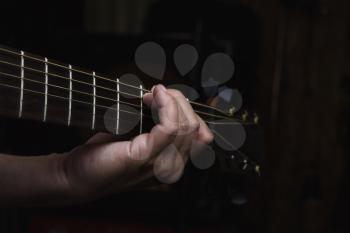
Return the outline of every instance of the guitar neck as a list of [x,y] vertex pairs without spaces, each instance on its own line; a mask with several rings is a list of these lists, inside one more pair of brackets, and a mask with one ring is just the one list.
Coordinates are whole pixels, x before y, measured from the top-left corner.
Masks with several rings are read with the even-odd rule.
[[134,86],[119,82],[118,78],[113,79],[107,78],[93,71],[87,71],[70,65],[64,64],[28,53],[0,46],[0,114],[12,118],[30,119],[38,121],[57,123],[64,125],[81,127],[97,131],[103,131],[119,135],[132,135],[142,133],[152,125],[149,109],[142,104],[142,96],[146,91],[143,86]]
[[[145,131],[145,126],[153,122],[150,109],[143,105],[143,95],[149,91],[141,85],[137,86],[119,81],[117,77],[111,79],[93,71],[89,71],[43,57],[5,47],[0,45],[0,114],[11,117],[37,120],[45,122],[53,122],[69,126],[77,126],[100,131],[106,131],[118,135],[124,134],[132,129],[137,128],[136,132],[141,133]],[[189,101],[195,112],[205,120],[224,120],[237,121],[245,125],[256,124],[257,120],[256,114],[250,120],[246,111],[238,118],[210,106]]]
[[[143,105],[143,95],[148,91],[141,85],[137,86],[121,82],[118,78],[112,79],[92,71],[88,71],[43,57],[5,47],[0,45],[0,115],[11,118],[28,119],[45,122],[57,123],[63,125],[83,128],[95,131],[108,132],[117,136],[121,139],[127,139],[148,131],[155,124],[150,109]],[[225,143],[231,146],[225,137],[219,134],[212,127],[229,127],[233,124],[253,125],[257,124],[257,115],[252,120],[248,119],[249,113],[243,112],[242,117],[238,119],[226,114],[218,109],[198,103],[190,102],[195,112],[207,122],[216,136]],[[242,170],[246,171],[248,166],[259,175],[259,167],[242,153],[237,150],[237,155],[231,157],[238,163],[242,164]]]

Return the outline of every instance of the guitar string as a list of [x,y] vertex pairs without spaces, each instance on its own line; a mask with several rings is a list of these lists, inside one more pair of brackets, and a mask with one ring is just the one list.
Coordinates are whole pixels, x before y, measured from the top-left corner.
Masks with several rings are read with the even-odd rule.
[[[46,95],[46,93],[41,92],[29,89],[24,88],[23,90],[29,92],[40,95]],[[47,96],[70,101],[68,100],[71,100],[67,97],[60,96],[51,94],[47,94]],[[97,104],[94,106],[109,110],[113,110],[118,111],[118,109],[102,105]],[[0,86],[15,89],[22,90],[21,88],[6,84],[0,83]],[[91,106],[93,106],[93,104],[80,100],[72,99],[73,102],[76,102],[81,104],[85,104]],[[119,111],[124,112],[130,114],[139,116],[139,114],[132,112],[130,112],[125,110],[121,110]],[[151,117],[147,115],[143,115],[145,116],[150,118]]]
[[241,156],[246,159],[248,159],[254,164],[254,162],[250,160],[249,157],[242,152],[238,149],[237,149],[223,136],[217,131],[216,130],[211,128],[210,130],[217,136],[222,140],[228,145],[233,149],[231,150],[238,152],[240,156]]
[[[6,49],[0,47],[0,51],[6,52],[12,54],[19,56],[22,56],[29,59],[41,62],[65,69],[69,69],[68,67],[55,63],[41,59],[31,56],[25,54],[23,55],[17,52],[16,52]],[[152,91],[142,88],[138,87],[128,84],[118,81],[113,80],[99,75],[95,75],[96,78],[115,83],[119,84],[133,88],[137,90],[142,90],[142,91],[150,93]],[[225,112],[215,107],[200,103],[191,101],[189,101],[191,104],[214,110],[224,115],[229,116],[228,113]],[[73,68],[71,68],[72,71],[93,77],[91,73],[80,70]],[[86,84],[91,85],[91,84],[86,83]],[[62,78],[66,78],[64,77],[59,77]],[[40,72],[42,71],[36,70]],[[77,80],[73,80],[71,81],[75,81]],[[109,89],[113,91],[115,90]],[[135,98],[139,98],[138,96]]]
[[[198,115],[202,116],[213,117],[224,119],[223,117],[219,116],[219,117],[215,115],[200,111],[195,111]],[[23,90],[37,94],[44,95],[46,95],[46,93],[41,92],[29,89],[25,89],[25,87]],[[75,99],[72,99],[73,102],[76,102],[84,104],[91,106],[93,106],[93,104],[91,103]],[[62,99],[67,100],[69,101],[70,99],[66,97],[54,95],[52,94],[47,94],[48,96]],[[21,90],[21,88],[10,85],[0,83],[0,86],[3,86],[16,89]],[[95,106],[107,109],[118,111],[119,110],[106,106],[102,105],[98,105],[96,104]],[[135,115],[140,116],[140,114],[129,112],[124,110],[120,110],[120,111]],[[143,115],[149,118],[151,118],[151,117],[145,114]],[[228,120],[235,120],[230,118],[229,118],[225,118]],[[116,102],[117,102],[117,100],[113,101]],[[139,107],[138,105],[137,107]],[[206,120],[205,122],[207,122]]]
[[[114,111],[118,111],[118,110],[114,108],[101,105],[94,105],[97,107]],[[37,94],[42,95],[47,95],[44,93],[40,92],[24,88],[23,90],[26,91]],[[77,102],[78,103],[87,105],[92,106],[92,104],[84,101],[73,99],[72,100],[73,102]],[[21,90],[21,88],[5,84],[0,83],[0,86],[16,89]],[[122,112],[140,117],[140,114],[124,110],[119,110],[121,112]],[[55,95],[49,94],[48,95],[48,96],[61,99],[68,100],[69,100],[69,98]],[[214,122],[205,120],[205,119],[202,120],[208,124],[217,124]],[[143,114],[143,116],[149,119],[152,119],[152,117],[146,114]],[[109,117],[104,116],[104,117],[109,118]],[[87,113],[90,115],[93,115],[91,114]],[[95,115],[98,116],[100,115]],[[112,119],[111,117],[110,119]]]
[[[42,71],[28,67],[19,65],[12,63],[7,62],[0,60],[0,63],[5,64],[10,66],[14,66],[20,68],[24,68],[22,69],[28,70],[42,74],[46,74],[50,76],[59,78],[67,80],[71,80],[69,78],[56,74],[55,74],[48,72]],[[94,87],[99,88],[110,91],[116,93],[118,93],[116,90],[101,86],[97,85],[93,85],[93,84],[78,80],[74,79],[72,79],[72,81]],[[136,98],[140,98],[140,96],[138,96],[120,91],[118,92],[125,95],[127,95]]]
[[[71,79],[66,78],[66,77],[55,74],[47,73],[46,72],[27,67],[23,67],[19,65],[3,61],[0,60],[0,64],[1,63],[8,65],[26,69],[32,71],[53,76],[56,77],[68,80],[71,80]],[[115,90],[100,86],[96,85],[94,86],[100,88],[111,91],[115,93],[120,93],[126,95],[131,96],[135,98],[142,99],[138,96],[119,91],[115,91]],[[222,116],[201,112],[209,116],[209,115],[217,118],[230,119],[232,119],[226,116]],[[73,81],[84,84],[90,86],[94,87],[93,86],[95,85],[81,81],[73,79],[72,80]],[[78,92],[85,95],[94,96],[89,93],[85,93],[80,91],[72,90],[74,92]],[[0,72],[0,74],[1,74],[14,77],[16,75],[8,74]],[[96,96],[101,98],[108,99],[112,101],[116,100],[112,99],[106,97]],[[39,81],[35,81],[30,79],[24,79],[25,80],[40,83]],[[71,90],[63,87],[55,86],[58,88],[69,90]],[[202,105],[208,108],[210,107],[206,105]],[[15,77],[17,78],[22,79],[21,77]],[[53,86],[55,85],[49,84],[47,84]],[[235,120],[239,121],[239,118]],[[201,111],[196,110],[199,112]]]
[[[23,80],[35,83],[42,84],[45,86],[53,87],[56,88],[69,91],[71,90],[68,88],[63,87],[48,83],[48,84],[39,81],[26,78],[22,78],[18,76],[11,74],[0,72],[0,75],[3,75],[15,78],[20,80],[23,79]],[[126,105],[137,107],[141,107],[140,106],[135,104],[122,101],[117,101],[117,100],[106,97],[91,94],[77,90],[72,89],[73,94],[74,93],[78,93],[93,97],[95,97],[112,101],[113,102],[117,102],[115,101],[122,103]],[[120,93],[122,93],[121,91]]]
[[212,132],[215,134],[221,139],[234,150],[235,150],[235,147],[223,136],[215,130],[211,128]]
[[234,125],[238,123],[240,124],[247,125],[256,125],[256,123],[250,122],[242,122],[241,120],[233,119],[235,120],[229,119],[232,121],[226,122],[218,122],[208,121],[205,123],[216,125]]
[[[50,86],[66,90],[71,90],[69,88],[61,87],[56,85],[50,84],[46,84],[46,83],[30,79],[20,77],[15,75],[2,72],[0,72],[0,74],[18,79],[22,79],[28,81]],[[224,119],[239,121],[241,121],[241,120],[229,117],[216,115],[216,114],[207,113],[202,111],[197,110],[193,110],[197,113],[211,117],[219,118]],[[94,96],[92,94],[76,90],[72,90],[72,92],[74,92],[90,96]],[[122,101],[118,101],[121,103],[139,108],[140,108],[140,106],[135,104],[129,103]],[[97,97],[109,100],[114,102],[118,102],[117,100],[106,97],[95,95]],[[127,94],[128,93],[120,92],[119,90],[119,93],[123,94]],[[139,96],[136,97],[140,98]],[[1,60],[0,63],[2,62]]]
[[[220,116],[212,114],[197,110],[194,110],[197,114],[206,116],[211,117],[222,119],[233,120],[237,121],[241,121],[242,120],[225,117]],[[118,103],[118,102],[126,105],[135,107],[139,109],[140,109],[140,106],[135,104],[129,103],[123,101],[102,97],[99,98],[104,98],[110,100],[114,103]],[[0,72],[0,74],[5,75],[18,79],[22,79],[21,77],[10,74],[5,74],[7,73]],[[34,80],[24,78],[23,80],[30,81],[37,83],[39,83],[45,85],[49,85],[51,84],[46,84],[42,82]],[[52,87],[56,87],[61,89],[70,90],[70,89],[62,87],[57,86],[55,85],[51,85]],[[87,94],[83,92],[78,91],[78,93],[82,93],[87,95],[94,96],[94,95]],[[90,105],[93,106],[93,104],[91,103],[85,102],[85,103]],[[36,92],[38,93],[46,95],[46,93],[40,92]],[[148,110],[150,108],[147,108],[143,107],[142,109]],[[34,91],[32,90],[26,89],[28,90],[26,91]],[[69,98],[65,97],[67,100],[69,100]],[[17,88],[20,89],[22,88]],[[79,101],[81,100],[76,100]]]

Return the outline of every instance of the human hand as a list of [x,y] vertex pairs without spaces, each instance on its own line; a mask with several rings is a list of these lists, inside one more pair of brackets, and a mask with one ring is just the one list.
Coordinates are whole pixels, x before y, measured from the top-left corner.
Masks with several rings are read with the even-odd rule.
[[114,142],[112,136],[107,134],[97,134],[85,144],[62,156],[61,162],[62,166],[62,177],[70,193],[78,198],[89,199],[112,193],[135,189],[148,187],[163,183],[169,184],[174,183],[181,177],[187,160],[188,160],[192,143],[195,140],[205,144],[211,143],[213,139],[213,135],[202,119],[195,113],[185,97],[178,90],[166,89],[163,85],[158,85],[153,88],[152,93],[144,96],[144,103],[150,107],[158,113],[159,123],[148,133],[142,134],[129,141],[122,141]]

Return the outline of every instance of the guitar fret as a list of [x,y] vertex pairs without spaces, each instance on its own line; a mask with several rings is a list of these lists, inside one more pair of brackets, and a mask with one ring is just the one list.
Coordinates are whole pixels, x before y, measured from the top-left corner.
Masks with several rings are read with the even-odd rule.
[[73,85],[72,80],[72,67],[73,66],[69,65],[69,103],[68,120],[67,125],[70,126],[71,122],[72,105],[72,83]]
[[142,134],[143,130],[143,87],[144,86],[140,85],[140,134]]
[[48,97],[48,60],[45,56],[45,97],[44,108],[44,112],[43,121],[46,122],[47,117],[47,113]]
[[[112,125],[112,131],[118,135],[122,134],[126,125],[130,122],[135,124],[131,133],[144,133],[147,119],[144,119],[143,102],[139,103],[138,97],[143,95],[145,91],[136,89],[141,85],[124,84],[117,76],[113,79],[98,75],[98,73],[77,68],[72,64],[66,64],[54,61],[47,57],[43,57],[35,55],[31,55],[25,51],[17,50],[13,51],[0,48],[1,56],[8,55],[10,60],[4,60],[4,70],[2,76],[6,76],[4,82],[9,79],[8,83],[1,83],[0,85],[17,90],[13,92],[15,96],[15,104],[12,104],[9,113],[15,117],[20,118],[31,119],[43,122],[59,123],[68,126],[86,127],[92,130],[99,130],[104,131],[108,130],[105,124],[104,114],[114,102]],[[140,126],[137,125],[137,120],[140,120]],[[8,112],[1,112],[0,116]],[[138,110],[141,104],[141,111]],[[121,94],[125,92],[125,97]],[[128,96],[137,98],[132,99]]]
[[20,98],[19,115],[18,113],[19,118],[21,118],[23,113],[23,104],[24,88],[24,51],[22,51],[20,52],[21,56],[21,86]]
[[96,76],[95,72],[92,73],[93,77],[93,114],[92,118],[93,116],[92,121],[92,130],[95,130],[96,113],[96,78],[95,74]]
[[119,80],[117,77],[117,117],[116,121],[117,119],[116,128],[116,133],[118,136],[119,132],[120,116],[120,89]]

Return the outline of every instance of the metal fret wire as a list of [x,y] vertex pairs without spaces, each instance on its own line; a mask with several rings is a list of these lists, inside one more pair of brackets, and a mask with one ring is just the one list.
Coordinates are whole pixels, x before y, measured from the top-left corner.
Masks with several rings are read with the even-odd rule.
[[119,93],[120,89],[119,80],[117,77],[117,119],[116,130],[116,134],[119,134],[119,127],[120,119],[119,121],[120,115],[119,117],[120,103],[120,91]]
[[23,106],[23,99],[24,93],[23,95],[24,83],[24,53],[25,52],[21,51],[21,78],[20,76],[21,82],[21,86],[20,101],[19,114],[19,118],[23,117],[22,116]]
[[95,72],[93,72],[93,113],[92,126],[92,130],[96,129],[95,128],[96,111],[96,83]]
[[143,94],[143,89],[141,84],[140,86],[140,95],[141,99],[140,104],[141,108],[140,109],[140,134],[142,134],[143,126],[143,102],[142,98]]
[[[47,63],[45,63],[45,97],[44,108],[44,112],[43,121],[46,122],[47,114],[48,97],[47,94],[48,96],[48,67]],[[45,58],[45,62],[48,62],[46,61],[49,59]]]
[[[191,104],[196,105],[220,112],[222,114],[229,116],[226,112],[224,112],[217,108],[207,105],[195,102],[189,101]],[[91,77],[91,73],[90,73],[80,70],[73,68],[72,67],[72,71],[83,74],[87,75],[90,77]],[[26,55],[22,56],[24,57],[33,60],[41,62],[45,62],[44,60],[30,56]],[[96,79],[97,78],[111,82],[117,83],[116,82],[116,81],[110,79],[102,76],[96,75]],[[0,48],[0,51],[2,51],[16,55],[20,55],[19,53],[9,50],[8,49]],[[48,61],[47,63],[54,66],[62,68],[67,69],[67,67],[59,64]],[[138,87],[121,82],[119,84],[130,87],[135,89],[139,89]],[[149,93],[150,91],[151,90],[143,89],[144,92]],[[57,75],[57,77],[64,78],[66,78],[65,77]],[[49,75],[56,76],[55,74],[51,74]],[[102,88],[104,87],[97,86],[97,87]],[[84,83],[90,85],[92,84],[86,83]],[[35,71],[42,72],[38,70],[37,70]],[[115,91],[111,89],[110,89],[108,90]],[[75,81],[79,81],[77,80],[72,80]],[[138,98],[139,97],[135,96],[133,97],[137,97]]]
[[69,109],[68,116],[67,125],[70,126],[71,120],[72,104],[72,88],[73,90],[72,81],[72,67],[73,66],[69,65]]

